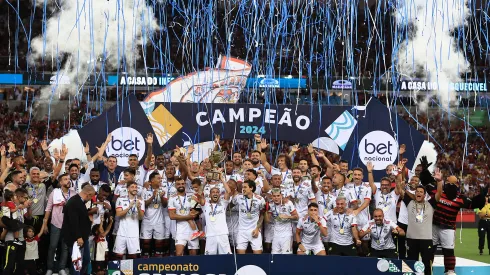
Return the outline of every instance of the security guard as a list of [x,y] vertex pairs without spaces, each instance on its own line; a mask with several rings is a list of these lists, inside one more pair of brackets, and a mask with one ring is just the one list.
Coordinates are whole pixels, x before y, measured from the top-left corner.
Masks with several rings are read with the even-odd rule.
[[480,211],[478,214],[480,218],[479,225],[478,225],[479,247],[480,255],[483,255],[483,251],[485,240],[485,234],[487,234],[487,244],[489,251],[489,255],[490,253],[490,194],[486,194],[488,195],[485,198],[485,205]]

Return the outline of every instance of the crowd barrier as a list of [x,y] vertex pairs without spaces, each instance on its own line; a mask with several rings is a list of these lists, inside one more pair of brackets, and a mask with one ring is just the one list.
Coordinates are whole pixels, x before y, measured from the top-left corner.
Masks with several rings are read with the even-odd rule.
[[125,260],[109,262],[108,271],[109,275],[221,275],[289,275],[296,274],[300,275],[329,274],[361,274],[365,275],[386,273],[395,274],[423,274],[423,264],[419,262],[393,259],[387,260],[372,258],[328,256],[273,255],[269,254],[255,255],[240,255],[216,255],[172,257]]

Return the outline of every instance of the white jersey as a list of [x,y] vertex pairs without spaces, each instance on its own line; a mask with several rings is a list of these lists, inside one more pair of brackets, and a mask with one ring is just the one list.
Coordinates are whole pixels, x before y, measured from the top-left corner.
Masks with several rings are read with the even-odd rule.
[[269,206],[269,212],[271,214],[273,221],[274,236],[279,237],[292,237],[292,233],[293,223],[291,219],[287,219],[285,220],[279,219],[279,215],[283,214],[286,215],[291,216],[296,209],[294,205],[291,201],[284,204],[278,205],[272,202]]
[[329,225],[330,231],[329,233],[331,237],[330,238],[331,242],[343,246],[352,245],[353,243],[352,227],[357,225],[357,219],[353,215],[341,214],[335,214],[332,212],[328,212],[326,219]]
[[256,189],[254,193],[258,195],[261,195],[262,194],[262,190],[264,185],[263,180],[261,177],[257,177],[255,181],[256,185]]
[[332,190],[333,194],[335,194],[336,197],[342,196],[345,197],[347,203],[351,203],[350,202],[354,197],[355,199],[355,194],[354,196],[353,191],[351,188],[347,188],[346,186],[341,187],[343,188],[338,189],[334,189]]
[[[367,200],[369,204],[370,199],[371,201],[372,190],[369,184],[364,183],[357,186],[355,185],[352,187],[351,196],[353,196],[350,201],[352,202],[352,201],[356,200],[358,201],[358,205],[359,207]],[[369,209],[369,205],[356,216],[358,224],[363,225],[367,223],[369,221],[370,217]]]
[[336,204],[336,196],[332,193],[324,194],[320,189],[316,194],[316,198],[318,206],[319,206],[318,210],[320,216],[324,216],[329,212],[335,208]]
[[254,194],[251,199],[247,198],[245,195],[237,194],[233,199],[232,203],[238,206],[239,212],[239,231],[245,231],[250,232],[254,230],[257,226],[257,222],[259,221],[260,213],[264,209],[265,205],[265,200],[260,196]]
[[110,205],[110,202],[106,200],[103,203],[99,201],[96,201],[99,203],[95,206],[99,209],[98,210],[94,215],[93,213],[93,221],[92,225],[100,224],[101,220],[101,217],[104,217],[104,214],[109,211],[104,208],[104,204],[106,204]]
[[376,208],[382,209],[383,212],[386,219],[391,221],[395,221],[397,220],[396,215],[396,209],[397,203],[399,199],[399,195],[396,194],[394,190],[387,194],[386,195],[382,194],[382,191],[378,189],[374,196],[376,205]]
[[149,182],[150,181],[149,178],[152,173],[157,172],[158,172],[161,177],[162,177],[162,181],[166,178],[165,173],[165,169],[161,170],[160,170],[156,168],[155,169],[149,170],[147,172],[145,178],[145,182]]
[[227,181],[231,179],[232,180],[234,180],[236,182],[243,182],[244,180],[243,181],[243,177],[242,175],[237,173],[233,173],[232,175],[226,175],[225,178]]
[[206,237],[212,237],[222,235],[228,235],[228,227],[226,223],[226,210],[229,202],[225,200],[220,200],[217,204],[206,201],[205,205],[202,208],[206,223]]
[[[177,215],[182,216],[188,216],[192,207],[191,203],[193,194],[188,193],[183,196],[177,195],[171,197],[168,203],[168,210],[175,210]],[[188,233],[189,235],[193,232],[187,220],[183,221],[176,221],[176,226],[177,224],[176,230],[177,234],[184,234]]]
[[392,237],[392,230],[397,228],[397,224],[392,221],[388,220],[384,220],[381,226],[377,225],[374,220],[371,220],[360,230],[364,232],[371,228],[371,234],[370,232],[372,242],[371,243],[371,247],[377,250],[394,249],[396,248]]
[[[228,205],[230,206],[228,210],[227,208],[226,215],[226,221],[228,228],[229,234],[231,235],[237,231],[238,229],[239,212],[239,208],[238,205],[232,205],[234,206]],[[230,198],[230,200],[231,202],[233,198]]]
[[[320,229],[316,221],[311,220],[310,217],[306,216],[304,217],[299,219],[297,226],[298,227],[296,228],[301,230],[301,242],[309,246],[319,245],[322,244],[321,238],[321,234]],[[326,227],[327,225],[325,219],[324,219],[320,217],[319,222],[320,220],[321,226]]]
[[[124,182],[124,184],[118,184],[115,189],[114,194],[118,196],[118,198],[121,197],[128,197],[128,191],[127,186]],[[138,185],[137,188],[137,196],[140,197],[142,196],[143,188],[143,187]]]
[[308,205],[310,201],[311,200],[315,199],[315,195],[312,190],[311,183],[309,180],[307,180],[300,182],[300,184],[296,186],[294,184],[292,190],[293,194],[293,198],[295,202],[295,206],[299,215],[299,217],[302,217],[306,215],[308,211]]
[[[125,216],[119,218],[119,226],[117,231],[117,235],[119,236],[135,238],[139,238],[139,220],[137,208],[136,203],[135,203],[132,209],[129,210]],[[131,202],[128,197],[121,198],[121,197],[116,200],[116,209],[120,209],[124,210],[128,208]],[[134,198],[133,200],[137,200],[140,202],[142,211],[145,211],[144,201],[138,198]]]
[[[135,178],[134,180],[139,186],[143,186],[146,178],[146,175],[148,171],[149,170],[145,169],[144,165],[140,165],[137,170],[136,168],[135,174]],[[124,179],[124,173],[121,173],[118,181],[123,181]]]
[[[164,194],[166,191],[163,187],[159,187],[157,194],[152,200],[148,206],[146,210],[145,215],[142,222],[146,224],[158,224],[163,225],[163,215],[161,198],[161,194]],[[144,188],[142,192],[142,197],[145,202],[153,196],[154,189],[150,186],[148,189]]]

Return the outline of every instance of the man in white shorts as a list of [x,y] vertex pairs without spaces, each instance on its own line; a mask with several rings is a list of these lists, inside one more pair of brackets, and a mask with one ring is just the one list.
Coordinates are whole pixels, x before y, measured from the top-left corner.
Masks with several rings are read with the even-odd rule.
[[299,219],[297,226],[296,233],[296,240],[298,244],[297,255],[307,255],[311,254],[318,255],[327,255],[320,236],[327,236],[327,228],[325,219],[319,216],[317,203],[310,203],[308,206],[308,215],[303,217]]
[[176,256],[183,256],[186,244],[189,250],[189,255],[197,255],[197,251],[199,250],[199,239],[190,240],[193,232],[189,222],[194,220],[199,214],[195,209],[192,209],[192,205],[191,203],[193,195],[192,193],[187,193],[185,188],[186,184],[184,179],[180,177],[175,177],[175,186],[177,190],[177,195],[170,197],[168,204],[168,210],[170,219],[176,221],[175,245],[176,251]]
[[[336,204],[336,197],[332,190],[332,180],[329,176],[324,176],[321,181],[321,187],[316,193],[316,197],[317,203],[319,207],[319,215],[326,219],[328,213],[334,209]],[[322,241],[326,250],[329,248],[330,236],[332,234],[328,234],[326,237],[322,237]],[[327,231],[330,231],[329,225],[327,222]]]
[[236,250],[238,254],[245,254],[248,244],[250,243],[254,254],[261,254],[263,249],[262,244],[262,236],[261,231],[264,215],[263,217],[263,212],[265,205],[265,201],[261,196],[254,194],[256,187],[254,181],[249,180],[242,183],[242,193],[235,196],[232,201],[232,204],[239,206],[239,225]]
[[205,255],[227,254],[231,254],[230,244],[228,237],[228,228],[226,222],[226,210],[229,203],[229,198],[231,191],[227,183],[224,182],[225,193],[223,199],[221,199],[221,190],[217,187],[213,187],[210,191],[210,197],[208,201],[201,195],[201,201],[202,209],[206,224],[206,232]]
[[145,210],[145,204],[141,199],[137,197],[137,182],[127,182],[128,196],[118,198],[116,202],[116,217],[119,217],[119,227],[117,231],[117,236],[114,247],[114,251],[116,259],[122,259],[127,252],[127,258],[136,258],[137,254],[140,253],[139,232],[139,220],[143,218]]
[[347,203],[346,198],[342,196],[338,196],[336,200],[336,208],[328,213],[326,219],[329,224],[331,237],[329,246],[329,255],[350,256],[356,256],[357,250],[354,244],[354,239],[357,246],[361,246],[361,241],[358,234],[356,217],[352,215],[348,215],[346,212],[347,208]]
[[265,216],[266,223],[274,223],[273,229],[272,248],[272,254],[292,254],[292,240],[293,236],[292,231],[293,224],[292,221],[299,218],[293,203],[283,197],[280,188],[273,188],[271,191],[272,195],[271,196],[272,202],[270,203],[268,212]]
[[151,240],[155,239],[155,257],[163,257],[164,222],[162,208],[167,207],[168,202],[165,195],[165,189],[161,187],[162,178],[158,171],[156,171],[151,173],[149,177],[150,185],[142,191],[146,210],[141,226],[141,230],[140,237],[142,241],[142,258],[149,258],[151,253]]

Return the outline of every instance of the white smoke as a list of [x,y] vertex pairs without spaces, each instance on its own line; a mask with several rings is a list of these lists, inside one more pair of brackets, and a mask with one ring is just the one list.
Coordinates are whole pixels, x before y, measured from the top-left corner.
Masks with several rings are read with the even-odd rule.
[[158,27],[152,8],[146,4],[146,0],[67,0],[61,1],[36,0],[36,4],[39,8],[47,1],[47,5],[51,10],[51,17],[47,20],[46,32],[32,40],[32,55],[29,59],[39,65],[42,60],[55,62],[55,69],[57,60],[63,61],[58,72],[58,79],[69,79],[70,84],[55,83],[50,87],[44,88],[41,93],[41,98],[49,98],[53,92],[56,97],[66,93],[73,95],[77,94],[90,76],[94,76],[97,72],[98,77],[103,79],[102,75],[98,75],[103,70],[116,68],[122,64],[124,55],[127,72],[134,72],[136,61],[140,59],[141,45],[143,45]]
[[[412,38],[401,43],[401,47],[398,52],[398,62],[397,67],[402,76],[414,77],[415,73],[423,71],[427,77],[432,82],[437,82],[439,89],[435,91],[441,105],[445,108],[449,108],[450,104],[456,100],[456,93],[447,86],[448,82],[457,82],[461,80],[460,74],[469,71],[469,64],[465,58],[463,52],[459,51],[456,43],[456,39],[451,36],[450,32],[456,28],[465,24],[467,17],[471,14],[466,4],[468,0],[399,0],[400,4],[396,12],[397,25],[402,26],[412,23],[415,28]],[[428,99],[419,103],[421,108],[425,109]]]

